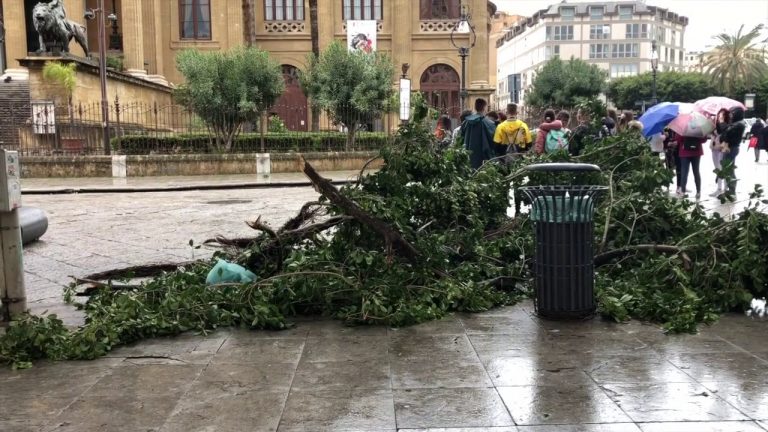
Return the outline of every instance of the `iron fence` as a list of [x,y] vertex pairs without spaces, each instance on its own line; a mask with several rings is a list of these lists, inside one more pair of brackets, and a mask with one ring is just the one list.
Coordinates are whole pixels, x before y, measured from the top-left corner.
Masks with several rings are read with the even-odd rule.
[[[323,112],[315,118],[306,106],[275,106],[255,121],[240,123],[223,115],[206,115],[206,122],[190,108],[179,105],[163,105],[158,103],[136,102],[124,103],[118,99],[108,105],[109,127],[103,123],[101,104],[73,102],[59,105],[49,101],[0,105],[0,147],[19,151],[22,155],[84,155],[243,152],[370,150],[380,148],[393,134],[399,123],[396,114],[378,110],[360,119],[356,128],[353,141],[348,141],[348,129]],[[106,132],[109,137],[109,148],[105,148],[103,137]]]

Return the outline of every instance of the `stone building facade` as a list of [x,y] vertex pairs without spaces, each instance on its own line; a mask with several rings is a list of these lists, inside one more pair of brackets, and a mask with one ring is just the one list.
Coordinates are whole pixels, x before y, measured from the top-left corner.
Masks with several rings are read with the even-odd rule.
[[[455,115],[458,108],[461,65],[457,50],[451,42],[450,33],[463,5],[470,16],[478,39],[468,58],[466,80],[470,104],[475,97],[489,97],[495,88],[490,84],[489,37],[491,19],[497,8],[491,1],[483,0],[318,0],[318,38],[321,49],[334,40],[346,40],[346,20],[374,19],[378,22],[377,49],[390,55],[399,72],[401,64],[409,63],[413,88],[423,90],[432,104]],[[183,49],[224,50],[243,44],[245,37],[243,0],[104,0],[106,13],[114,12],[118,20],[105,23],[109,56],[120,59],[125,72],[136,77],[157,83],[180,84],[182,78],[175,66],[175,54]],[[309,0],[252,0],[254,13],[251,22],[255,23],[255,45],[269,52],[282,65],[287,85],[286,96],[288,103],[307,105],[295,78],[298,71],[307,68],[307,56],[312,50]],[[39,0],[3,1],[3,19],[5,23],[5,64],[7,69],[20,69],[19,61],[37,49],[37,39],[31,24],[31,10]],[[86,26],[91,51],[98,53],[97,20],[84,20],[83,9],[98,7],[98,0],[62,0],[69,18]],[[72,43],[72,54],[82,56],[82,50]]]

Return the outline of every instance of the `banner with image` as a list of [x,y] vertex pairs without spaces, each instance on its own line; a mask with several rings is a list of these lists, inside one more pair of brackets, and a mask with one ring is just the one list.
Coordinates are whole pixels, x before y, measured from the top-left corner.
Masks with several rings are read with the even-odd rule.
[[373,20],[347,20],[347,46],[350,51],[355,51],[359,50],[368,53],[370,53],[376,50],[377,25],[377,21]]

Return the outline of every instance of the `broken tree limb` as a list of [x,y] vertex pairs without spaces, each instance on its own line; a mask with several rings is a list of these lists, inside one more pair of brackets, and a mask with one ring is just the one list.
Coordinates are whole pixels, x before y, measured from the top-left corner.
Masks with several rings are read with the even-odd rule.
[[82,279],[100,281],[116,279],[135,278],[156,276],[164,272],[174,271],[181,267],[196,263],[196,261],[189,261],[180,263],[163,263],[133,266],[120,269],[113,269],[84,276]]
[[316,190],[324,196],[332,203],[340,208],[347,214],[372,229],[383,237],[387,246],[391,246],[394,251],[399,255],[412,263],[417,263],[419,259],[419,253],[400,233],[385,222],[367,213],[353,201],[342,195],[336,187],[327,179],[322,178],[312,166],[302,157],[300,158],[304,165],[303,171],[313,184]]
[[595,256],[594,259],[594,266],[597,267],[606,264],[615,259],[626,256],[634,252],[643,251],[650,251],[668,254],[680,254],[685,268],[690,270],[692,267],[692,261],[682,248],[670,245],[642,244],[640,245],[634,245],[612,250]]

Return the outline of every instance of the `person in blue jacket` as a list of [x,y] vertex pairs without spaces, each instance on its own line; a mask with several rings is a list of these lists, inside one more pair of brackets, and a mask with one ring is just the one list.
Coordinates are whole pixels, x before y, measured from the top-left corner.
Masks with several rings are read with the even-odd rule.
[[475,102],[475,113],[467,117],[462,124],[461,129],[461,134],[463,138],[465,147],[470,153],[470,163],[473,168],[478,169],[486,161],[495,157],[493,138],[495,131],[495,125],[493,121],[485,116],[485,110],[487,106],[487,102],[482,98],[478,98]]

